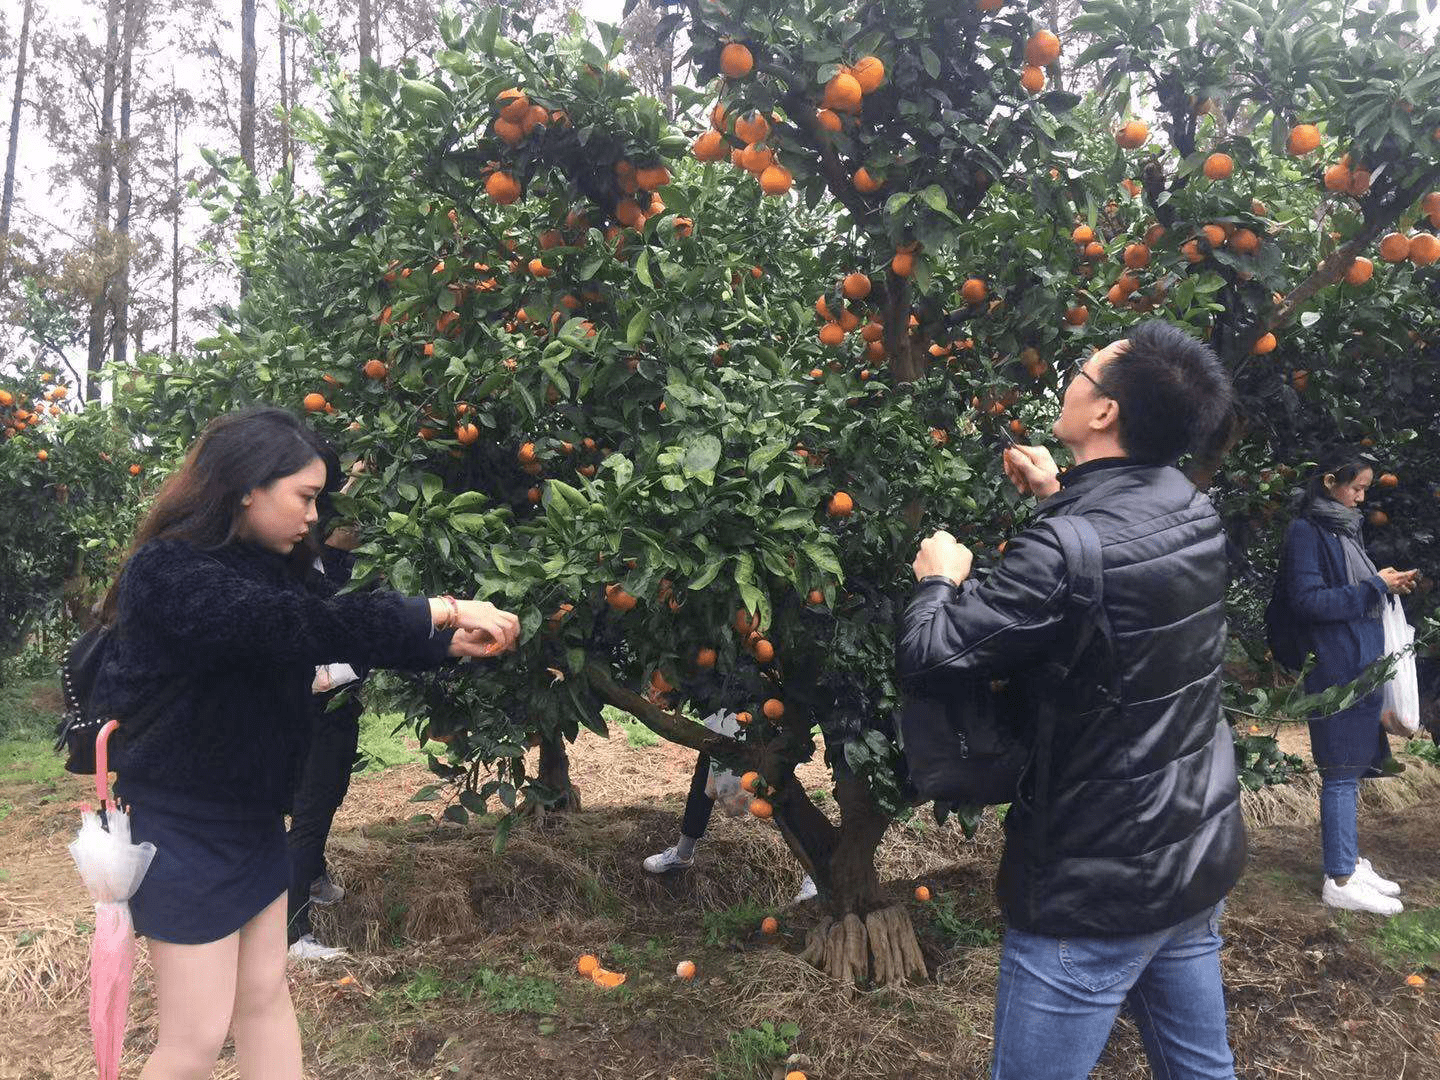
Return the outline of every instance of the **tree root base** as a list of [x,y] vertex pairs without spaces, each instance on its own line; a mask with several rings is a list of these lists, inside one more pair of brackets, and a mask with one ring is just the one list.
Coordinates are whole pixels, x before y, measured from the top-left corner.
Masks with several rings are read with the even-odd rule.
[[827,917],[810,931],[801,957],[840,982],[848,995],[853,996],[857,986],[897,986],[909,980],[924,982],[928,979],[928,971],[908,912],[903,906],[895,905],[868,913],[864,918],[852,913],[839,920]]

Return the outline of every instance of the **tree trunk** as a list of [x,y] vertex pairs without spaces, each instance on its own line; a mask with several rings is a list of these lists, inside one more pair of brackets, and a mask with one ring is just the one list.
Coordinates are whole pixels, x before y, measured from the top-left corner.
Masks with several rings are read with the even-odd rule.
[[109,305],[108,254],[110,243],[111,189],[113,176],[114,134],[114,100],[116,85],[121,0],[107,0],[107,39],[103,77],[99,140],[99,159],[93,232],[94,238],[93,257],[96,277],[89,317],[86,398],[97,401],[100,394],[100,374],[106,354],[106,316]]
[[132,159],[130,141],[132,69],[135,39],[139,35],[143,0],[126,0],[123,30],[120,87],[120,137],[117,146],[117,211],[115,233],[120,264],[115,288],[112,293],[113,315],[113,359],[116,366],[126,363],[129,338],[129,289],[131,257],[129,239],[132,202]]
[[255,110],[255,89],[257,69],[257,58],[255,36],[256,0],[241,0],[241,94],[239,134],[241,157],[253,174],[255,170],[255,143],[254,132]]
[[556,734],[551,736],[540,736],[539,745],[538,782],[545,787],[560,794],[557,800],[548,810],[578,812],[581,808],[580,792],[570,780],[568,754],[563,735]]
[[180,183],[179,158],[180,104],[175,88],[174,72],[172,67],[172,200],[171,213],[172,235],[170,335],[170,356],[178,356],[178,335],[181,261],[180,256],[180,221],[182,201]]
[[[657,35],[655,46],[661,60],[661,80],[662,100],[667,118],[674,120],[673,70],[674,66],[674,34],[673,29],[668,32]],[[654,7],[662,22],[666,11],[666,0],[654,0]]]
[[360,66],[362,70],[371,59],[374,51],[374,44],[372,22],[372,7],[371,0],[359,0],[359,10],[358,14]]
[[287,42],[288,32],[283,12],[278,15],[279,70],[281,141],[281,172],[291,171],[290,127],[289,114],[290,105],[287,69]]
[[3,196],[0,200],[0,258],[0,282],[4,277],[4,268],[8,260],[10,221],[13,201],[14,181],[17,158],[19,129],[22,113],[22,104],[27,61],[27,54],[34,0],[25,0],[18,51],[18,58],[6,164],[3,186]]

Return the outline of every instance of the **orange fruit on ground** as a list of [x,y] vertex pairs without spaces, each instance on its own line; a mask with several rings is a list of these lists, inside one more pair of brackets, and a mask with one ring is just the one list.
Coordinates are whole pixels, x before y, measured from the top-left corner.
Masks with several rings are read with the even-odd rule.
[[772,196],[783,195],[791,190],[793,179],[792,174],[782,166],[775,164],[771,164],[760,174],[760,185],[765,195]]
[[826,85],[821,106],[840,112],[857,112],[861,107],[863,92],[860,82],[852,75],[842,71],[834,76]]
[[1085,224],[1081,224],[1076,226],[1072,232],[1072,240],[1077,244],[1083,245],[1095,240],[1095,234],[1093,228]]
[[898,252],[891,260],[891,271],[901,278],[908,278],[914,274],[915,256],[908,252]]
[[1047,30],[1041,30],[1032,36],[1026,43],[1024,53],[1026,63],[1039,67],[1045,67],[1057,60],[1061,52],[1061,43],[1056,35]]
[[827,512],[830,517],[847,517],[852,513],[854,506],[852,497],[844,491],[837,491],[829,499],[827,505]]
[[591,954],[582,954],[577,961],[577,972],[582,975],[591,975],[599,969],[599,965],[598,958]]
[[1379,249],[1381,257],[1388,262],[1396,263],[1405,259],[1409,256],[1410,241],[1403,233],[1393,232],[1382,238]]
[[693,979],[696,973],[696,966],[693,961],[685,960],[678,963],[676,969],[676,976],[682,980],[689,981]]
[[867,275],[857,272],[853,272],[845,276],[842,287],[845,297],[850,300],[861,300],[868,296],[872,290],[872,282]]
[[757,661],[763,664],[767,664],[774,660],[775,652],[774,646],[767,640],[762,639],[756,642],[752,651],[754,656]]
[[1367,515],[1367,519],[1371,525],[1378,528],[1387,526],[1390,520],[1387,513],[1381,510],[1374,510]]
[[757,111],[753,110],[736,120],[735,127],[735,134],[743,143],[752,144],[763,142],[770,133],[770,124],[764,115]]
[[1115,135],[1116,142],[1122,149],[1136,149],[1143,145],[1148,139],[1149,130],[1147,124],[1138,120],[1131,120],[1122,125]]
[[1310,124],[1296,124],[1291,130],[1287,139],[1287,151],[1294,156],[1302,156],[1311,152],[1318,148],[1321,143],[1321,136],[1317,126]]
[[1140,269],[1149,265],[1151,257],[1150,249],[1143,243],[1132,243],[1125,247],[1122,254],[1122,260],[1125,266],[1132,269]]
[[1084,305],[1077,305],[1067,309],[1065,316],[1065,320],[1069,325],[1076,326],[1084,325],[1088,320],[1088,308]]
[[1227,179],[1232,175],[1234,167],[1233,159],[1229,155],[1222,153],[1212,153],[1206,160],[1203,167],[1204,174],[1208,179],[1215,181]]
[[1020,81],[1023,88],[1030,93],[1037,93],[1045,87],[1045,75],[1043,69],[1037,66],[1027,65],[1022,70]]
[[142,466],[138,464],[130,464],[128,472],[133,476],[139,476],[142,471]]
[[606,600],[613,609],[622,612],[627,612],[633,610],[637,603],[636,598],[630,595],[617,584],[606,585],[605,592]]
[[746,77],[754,70],[754,59],[750,50],[744,45],[737,42],[728,43],[722,50],[720,58],[720,69],[725,76],[732,79],[738,79]]
[[773,720],[779,720],[785,715],[785,707],[783,702],[775,698],[769,698],[763,703],[762,710],[763,715],[768,719]]
[[719,131],[711,130],[704,132],[698,136],[692,145],[692,152],[696,159],[705,162],[720,160],[725,155],[726,145],[724,139]]
[[327,403],[325,397],[321,394],[317,392],[311,392],[304,397],[302,404],[306,411],[313,412],[319,412],[324,410]]
[[363,371],[366,377],[375,380],[382,380],[388,375],[388,366],[383,362],[377,358],[369,360],[364,366]]
[[1239,253],[1248,255],[1257,252],[1260,245],[1260,238],[1257,233],[1247,228],[1239,228],[1229,239],[1228,243],[1231,248]]
[[754,771],[748,771],[741,776],[740,785],[743,790],[749,793],[754,793],[760,780],[760,775]]
[[779,926],[778,920],[772,916],[767,916],[762,921],[760,928],[761,932],[766,935],[772,935],[778,932]]
[[486,179],[485,189],[488,196],[501,205],[508,205],[514,202],[520,197],[521,191],[520,186],[510,174],[497,170]]
[[977,278],[970,278],[965,281],[960,290],[961,297],[967,304],[974,305],[982,303],[986,300],[988,293],[985,282]]
[[768,800],[762,799],[755,799],[750,802],[748,809],[750,813],[758,818],[768,820],[773,816],[773,806]]
[[1252,354],[1261,355],[1267,354],[1275,349],[1278,343],[1274,334],[1269,331],[1260,337],[1253,345],[1251,350]]
[[643,167],[637,170],[636,177],[638,185],[645,190],[654,192],[657,188],[670,184],[672,177],[669,169],[663,165],[656,165]]
[[602,968],[597,968],[591,975],[592,980],[597,985],[607,989],[612,989],[618,987],[626,981],[626,974],[608,971]]
[[1423,975],[1415,974],[1410,974],[1405,981],[1407,986],[1415,988],[1419,988],[1426,985],[1426,980]]
[[1367,258],[1357,256],[1345,273],[1345,280],[1347,284],[1354,286],[1362,285],[1369,281],[1373,275],[1373,263]]
[[859,59],[850,70],[850,74],[859,84],[863,94],[872,93],[882,85],[885,79],[886,71],[884,64],[879,58],[872,55],[868,55]]
[[1337,192],[1347,192],[1351,181],[1351,174],[1349,168],[1345,164],[1337,163],[1326,168],[1322,175],[1323,185],[1327,191]]
[[1417,266],[1428,266],[1440,259],[1440,239],[1433,234],[1424,232],[1417,232],[1409,238],[1409,258]]
[[832,347],[842,344],[845,337],[845,330],[836,322],[826,322],[819,331],[819,340],[824,345]]
[[915,888],[915,897],[917,901],[924,902],[929,902],[931,899],[931,893],[928,887],[922,885]]
[[863,165],[854,175],[853,182],[856,189],[865,194],[871,194],[880,190],[883,185],[884,181],[874,177]]
[[834,133],[842,131],[842,120],[836,112],[830,109],[823,108],[816,111],[816,123],[822,130]]

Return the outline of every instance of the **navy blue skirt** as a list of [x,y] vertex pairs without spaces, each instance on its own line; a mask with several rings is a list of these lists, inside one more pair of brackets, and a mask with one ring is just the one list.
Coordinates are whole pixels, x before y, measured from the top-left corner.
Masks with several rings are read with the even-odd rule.
[[208,805],[145,786],[117,784],[117,794],[130,810],[133,842],[153,842],[157,852],[130,906],[136,934],[175,944],[206,944],[233,934],[289,890],[290,866],[283,815],[218,804]]

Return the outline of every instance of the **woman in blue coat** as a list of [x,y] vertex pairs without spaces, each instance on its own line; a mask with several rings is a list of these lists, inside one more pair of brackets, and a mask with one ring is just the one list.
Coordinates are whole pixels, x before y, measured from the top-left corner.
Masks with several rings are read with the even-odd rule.
[[[1354,681],[1385,652],[1380,610],[1390,594],[1409,593],[1414,587],[1416,571],[1376,570],[1361,540],[1362,504],[1375,475],[1373,463],[1360,455],[1343,453],[1323,462],[1312,476],[1298,514],[1287,533],[1280,567],[1286,598],[1305,634],[1316,661],[1305,682],[1306,692],[1315,693]],[[1321,826],[1325,878],[1321,899],[1327,906],[1392,915],[1402,911],[1399,886],[1381,877],[1358,852],[1357,783],[1390,755],[1381,719],[1382,691],[1377,689],[1339,713],[1312,718],[1309,724],[1313,757],[1322,777]]]

